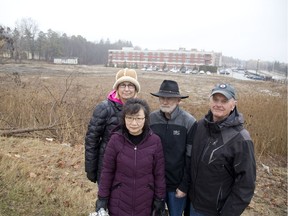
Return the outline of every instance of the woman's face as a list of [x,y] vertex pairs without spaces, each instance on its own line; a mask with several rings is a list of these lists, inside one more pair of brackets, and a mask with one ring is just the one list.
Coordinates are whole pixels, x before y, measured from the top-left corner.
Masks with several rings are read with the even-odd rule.
[[134,98],[135,97],[137,92],[136,89],[135,85],[129,82],[123,82],[118,85],[117,93],[120,100],[124,103],[127,102],[125,101],[131,98]]
[[131,115],[126,114],[125,117],[125,123],[126,127],[128,130],[130,134],[135,136],[141,134],[143,131],[143,129],[145,121],[145,115],[143,109],[140,109],[138,113]]
[[234,109],[236,104],[236,100],[232,98],[229,100],[223,95],[219,93],[214,94],[216,95],[211,96],[210,101],[210,109],[213,115],[213,121],[215,122],[220,121],[224,119],[229,116],[230,112]]

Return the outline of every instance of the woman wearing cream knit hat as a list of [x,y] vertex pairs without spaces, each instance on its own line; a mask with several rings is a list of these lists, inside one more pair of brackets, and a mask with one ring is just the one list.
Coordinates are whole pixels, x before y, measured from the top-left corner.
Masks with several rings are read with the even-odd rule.
[[85,171],[89,180],[95,183],[100,179],[100,175],[102,166],[102,162],[105,148],[109,140],[111,131],[119,122],[119,115],[122,110],[123,104],[130,98],[135,98],[140,90],[140,85],[137,79],[137,74],[135,70],[126,68],[127,69],[122,69],[117,72],[115,82],[113,86],[113,90],[109,93],[107,99],[97,104],[94,111],[91,119],[88,125],[88,128],[85,139]]
[[135,70],[133,69],[126,69],[128,68],[119,70],[117,74],[116,75],[116,80],[113,86],[113,88],[116,92],[116,93],[115,97],[124,103],[125,103],[127,99],[136,97],[137,93],[141,92],[140,91],[140,85],[137,79],[137,74]]
[[135,98],[140,90],[140,85],[137,79],[137,74],[135,70],[125,68],[127,69],[122,69],[117,72],[115,82],[113,86],[113,90],[109,93],[107,99],[97,104],[94,111],[91,119],[88,125],[88,128],[85,139],[85,171],[89,180],[95,183],[99,181],[102,167],[102,162],[105,148],[108,142],[110,137],[111,131],[119,122],[119,116],[122,109],[124,103],[130,98]]

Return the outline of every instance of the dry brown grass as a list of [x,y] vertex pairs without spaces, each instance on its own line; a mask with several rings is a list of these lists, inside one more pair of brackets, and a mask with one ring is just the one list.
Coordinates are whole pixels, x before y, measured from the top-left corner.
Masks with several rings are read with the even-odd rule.
[[79,145],[72,147],[51,142],[42,142],[36,139],[1,138],[0,151],[1,149],[0,158],[0,196],[1,200],[0,209],[0,215],[6,216],[13,215],[33,216],[34,215],[51,215],[55,216],[72,215],[88,215],[88,212],[92,210],[95,203],[96,193],[96,189],[95,184],[89,182],[84,174],[83,165],[83,145]]
[[[83,143],[87,125],[92,113],[95,104],[104,99],[113,85],[117,68],[107,68],[91,66],[66,66],[25,64],[13,65],[8,64],[0,67],[0,129],[34,128],[51,125],[52,129],[21,134],[16,138],[0,138],[0,197],[3,201],[0,205],[0,215],[86,215],[93,210],[97,191],[95,185],[87,180],[84,171],[84,148]],[[287,142],[287,90],[285,85],[266,82],[236,80],[223,76],[207,76],[164,73],[144,72],[139,70],[138,75],[142,90],[138,96],[148,101],[152,110],[157,108],[157,98],[151,96],[149,92],[157,92],[163,79],[173,79],[178,82],[182,94],[189,94],[189,98],[182,101],[181,106],[199,119],[208,111],[207,103],[210,89],[217,83],[222,81],[231,83],[237,88],[239,97],[238,108],[243,113],[246,120],[245,124],[254,141],[257,154],[258,172],[256,193],[249,207],[244,215],[286,215],[287,172],[286,168]],[[270,166],[270,174],[266,173],[262,168],[262,163]],[[44,141],[46,137],[54,138],[53,142]]]
[[[0,94],[1,104],[0,129],[33,128],[55,125],[52,129],[44,131],[32,133],[26,135],[37,137],[52,137],[61,142],[68,142],[72,144],[83,143],[87,125],[95,104],[104,99],[114,83],[117,68],[109,68],[90,66],[77,66],[41,65],[5,65],[0,74]],[[191,75],[170,73],[143,72],[139,70],[138,75],[142,87],[139,97],[146,99],[149,103],[152,110],[157,109],[158,103],[157,98],[151,96],[149,92],[157,92],[163,79],[175,79],[179,84],[182,94],[189,94],[189,98],[182,101],[182,107],[191,113],[198,119],[202,118],[208,110],[208,98],[210,89],[218,82],[228,82],[233,84],[238,91],[238,109],[243,113],[246,120],[246,126],[254,140],[256,151],[261,155],[274,154],[287,155],[287,90],[285,85],[270,82],[244,81],[222,76]]]

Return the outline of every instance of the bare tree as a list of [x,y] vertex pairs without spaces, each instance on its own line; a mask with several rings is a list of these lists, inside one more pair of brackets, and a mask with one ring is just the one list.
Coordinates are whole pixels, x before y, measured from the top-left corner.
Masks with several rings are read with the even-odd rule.
[[[9,53],[11,58],[13,56],[14,44],[13,39],[11,33],[11,31],[9,27],[5,27],[0,25],[0,53],[3,56],[5,52],[6,54]],[[0,63],[2,62],[2,58],[1,57],[0,59]]]
[[39,31],[38,25],[36,21],[35,21],[31,18],[22,18],[21,20],[16,22],[16,27],[18,30],[20,34],[20,40],[22,40],[22,46],[23,46],[21,50],[27,50],[28,52],[26,53],[27,57],[28,60],[31,53],[31,58],[34,59],[36,46],[36,38]]
[[47,46],[47,37],[46,33],[45,33],[42,31],[41,30],[38,34],[38,36],[36,42],[36,49],[35,49],[38,54],[38,58],[39,60],[44,59],[45,55],[45,51]]

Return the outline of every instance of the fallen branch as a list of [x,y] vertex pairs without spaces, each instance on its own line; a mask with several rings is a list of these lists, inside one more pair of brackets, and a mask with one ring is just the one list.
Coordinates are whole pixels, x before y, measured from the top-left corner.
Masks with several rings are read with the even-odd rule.
[[30,132],[41,131],[54,129],[52,128],[56,126],[54,125],[50,125],[50,126],[35,128],[29,128],[21,129],[5,130],[0,130],[0,136],[12,136],[16,134],[28,133]]

